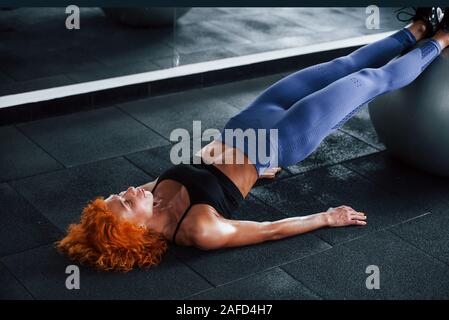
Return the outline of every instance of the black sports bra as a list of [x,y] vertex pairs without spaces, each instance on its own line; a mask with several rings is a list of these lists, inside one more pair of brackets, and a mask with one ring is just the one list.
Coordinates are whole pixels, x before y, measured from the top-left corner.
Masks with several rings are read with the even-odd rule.
[[168,179],[176,181],[181,184],[187,189],[190,201],[190,204],[181,217],[173,235],[172,242],[175,243],[176,235],[182,222],[193,205],[200,204],[207,204],[211,206],[226,218],[231,218],[234,211],[238,209],[240,203],[243,199],[243,196],[237,187],[226,175],[213,165],[203,164],[182,164],[176,165],[161,174],[153,190],[154,193],[159,183]]

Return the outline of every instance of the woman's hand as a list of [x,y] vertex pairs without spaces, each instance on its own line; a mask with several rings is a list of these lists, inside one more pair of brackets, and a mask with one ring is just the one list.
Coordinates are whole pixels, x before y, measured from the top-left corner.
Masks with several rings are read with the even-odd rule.
[[339,227],[351,225],[366,225],[366,218],[367,218],[363,212],[358,212],[350,207],[344,205],[334,208],[329,208],[326,213],[329,227]]
[[280,167],[276,167],[274,168],[270,168],[264,171],[264,173],[259,176],[259,179],[274,179],[277,173],[279,173],[282,169]]

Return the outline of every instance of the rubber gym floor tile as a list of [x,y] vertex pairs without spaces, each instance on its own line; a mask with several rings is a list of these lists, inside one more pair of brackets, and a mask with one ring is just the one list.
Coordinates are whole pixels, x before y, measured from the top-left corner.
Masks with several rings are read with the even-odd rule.
[[233,216],[234,219],[243,220],[260,221],[258,222],[269,221],[273,221],[287,218],[289,217],[276,210],[274,210],[266,206],[265,204],[258,200],[250,194],[242,202],[238,210]]
[[153,61],[156,65],[163,69],[177,67],[182,65],[186,65],[195,63],[199,63],[221,59],[229,58],[236,55],[234,53],[222,47],[222,50],[218,51],[208,51],[210,50],[200,51],[188,54],[182,54],[176,53],[169,57],[157,59]]
[[173,166],[173,165],[170,159],[170,152],[173,146],[174,145],[170,144],[165,146],[153,148],[149,150],[142,151],[127,155],[125,157],[138,167],[147,173],[152,179],[156,179],[162,173]]
[[[226,15],[220,15],[219,18],[223,18],[232,19],[235,17],[242,17],[247,16],[251,18],[255,16],[261,16],[265,14],[267,14],[267,7],[221,7],[220,9],[225,12]],[[271,13],[273,9],[275,9],[276,8],[273,8],[275,7],[269,8]]]
[[239,15],[233,16],[232,23],[226,23],[230,19],[225,16],[210,23],[223,29],[232,34],[248,40],[254,43],[255,42],[269,41],[273,39],[278,39],[280,36],[285,37],[295,36],[314,33],[313,31],[304,26],[301,21],[295,21],[294,23],[290,21],[272,14],[271,12],[265,11],[264,13],[252,16],[246,15],[245,16]]
[[[325,252],[281,266],[282,268],[299,281],[325,299],[449,299],[449,280],[448,275],[449,267],[410,245],[388,231],[380,231],[364,238],[353,241],[343,245],[337,246]],[[367,283],[373,284],[373,271],[367,271],[367,266],[377,266],[379,270],[379,289],[367,289]]]
[[[200,89],[185,92],[172,94],[145,99],[120,105],[120,108],[165,137],[169,139],[173,130],[177,129],[188,130],[191,139],[200,137],[204,130],[209,129],[221,130],[230,117],[236,114],[238,110],[230,105],[214,98],[206,96]],[[193,121],[201,121],[201,126],[195,134],[193,131]]]
[[[59,74],[51,74],[47,72],[43,72],[43,70],[39,68],[35,69],[31,66],[31,62],[25,63],[24,59],[16,56],[11,53],[5,54],[4,52],[1,57],[2,63],[2,71],[9,77],[16,82],[11,85],[12,89],[9,91],[18,92],[23,92],[20,88],[13,85],[15,84],[23,82],[27,83],[33,80],[40,78],[46,78],[61,75]],[[46,60],[40,57],[38,62],[42,65],[48,64],[49,61],[44,61]],[[16,44],[15,49],[20,51],[22,48]]]
[[54,224],[62,230],[66,230],[70,223],[79,222],[82,209],[88,201],[98,196],[108,197],[112,193],[117,193],[126,189],[130,186],[138,186],[146,183],[152,180],[149,176],[125,159],[121,158],[113,159],[92,163],[77,167],[51,173],[40,175],[11,182],[12,187],[15,189]]
[[275,267],[286,262],[305,257],[314,253],[329,249],[330,246],[313,235],[308,234],[281,240],[269,241],[261,244],[235,248],[222,249],[211,251],[205,251],[192,247],[171,246],[174,254],[209,281],[215,286],[225,284],[232,281],[246,277],[254,273],[263,271],[267,269]]
[[62,168],[63,166],[25,136],[13,126],[4,126],[0,128],[0,147],[2,151],[0,155],[0,181],[5,181],[45,172],[56,170]]
[[79,280],[80,288],[70,290],[66,288],[66,280],[72,272],[66,273],[66,268],[73,263],[64,256],[60,255],[53,245],[41,247],[18,254],[6,257],[1,260],[14,275],[31,293],[36,299],[174,299],[178,299],[195,293],[210,288],[210,285],[186,266],[177,260],[170,254],[166,254],[160,264],[147,270],[134,270],[128,273],[108,272],[100,272],[88,267],[79,266]]
[[[320,34],[330,33],[330,31],[341,30],[344,25],[343,32],[347,29],[353,32],[366,28],[365,24],[366,14],[357,16],[346,14],[346,8],[332,8],[328,7],[326,8],[284,8],[275,12],[275,15],[293,23],[301,22],[300,24],[311,31],[319,37]],[[334,36],[340,37],[340,32],[338,34]]]
[[177,20],[177,24],[181,27],[188,24],[196,23],[199,21],[207,21],[212,20],[225,14],[224,8],[212,7],[196,7],[191,9],[185,14]]
[[449,200],[447,196],[449,193],[449,180],[444,178],[429,174],[418,169],[409,166],[391,157],[388,151],[384,151],[379,153],[356,159],[344,163],[345,166],[361,174],[391,193],[396,195],[400,198],[402,202],[407,202],[424,212],[427,211],[432,211],[436,209],[444,209],[449,207]]
[[384,150],[385,146],[379,139],[371,121],[368,109],[367,107],[364,107],[344,124],[340,129],[341,130],[352,135],[374,147],[380,150]]
[[10,83],[2,83],[0,80],[0,96],[8,95],[13,94],[17,94],[32,91],[45,89],[62,86],[69,85],[74,83],[74,81],[64,75],[54,75],[56,76],[43,77],[39,77],[34,79],[23,81],[18,81]]
[[14,277],[5,267],[4,265],[0,263],[0,283],[2,284],[0,290],[0,300],[28,300],[33,298],[29,293]]
[[343,242],[361,236],[365,236],[370,232],[389,227],[416,217],[426,213],[426,209],[416,205],[387,192],[381,188],[355,173],[339,166],[331,170],[329,180],[325,187],[320,188],[322,193],[327,195],[322,198],[331,207],[335,207],[341,205],[348,205],[358,211],[364,212],[368,218],[368,224],[364,226],[354,226],[346,228],[329,228],[318,230],[315,233],[321,238],[332,244]]
[[354,226],[343,228],[324,228],[313,232],[327,242],[333,244],[344,242],[358,237],[365,236],[369,233],[407,220],[418,216],[426,212],[419,208],[389,194],[368,180],[340,165],[337,165],[312,171],[276,182],[266,187],[256,188],[251,192],[256,198],[290,216],[301,216],[325,211],[330,207],[336,207],[342,205],[347,205],[358,211],[365,212],[368,218],[368,224],[364,226]]
[[68,77],[76,82],[85,82],[105,79],[133,74],[152,71],[160,69],[160,67],[154,63],[150,61],[143,60],[139,60],[129,64],[124,63],[120,65],[114,66],[113,68],[109,67],[97,68],[93,69],[88,72],[83,71],[73,72],[68,73],[67,76]]
[[449,210],[445,210],[444,212],[438,212],[429,214],[396,226],[389,230],[394,233],[406,241],[419,248],[428,254],[444,262],[449,266]]
[[192,296],[190,299],[199,300],[217,299],[222,300],[284,300],[282,299],[315,300],[320,298],[278,267],[273,269],[226,285],[224,285],[197,295]]
[[357,158],[366,155],[378,152],[378,150],[363,142],[341,131],[337,130],[324,139],[320,145],[312,154],[302,161],[295,165],[289,166],[288,170],[294,174],[296,174],[308,171],[312,169],[339,163],[344,161]]
[[[295,36],[283,37],[276,39],[272,39],[269,41],[265,41],[255,42],[248,44],[233,45],[229,50],[233,52],[237,56],[242,56],[246,55],[266,52],[291,48],[295,48],[308,45],[317,41],[316,34],[303,34],[305,35]],[[326,40],[323,36],[323,41]]]
[[218,25],[202,21],[195,24],[191,24],[183,26],[174,30],[175,31],[173,37],[166,42],[166,44],[173,47],[178,53],[187,54],[199,51],[198,48],[202,50],[215,50],[223,48],[230,48],[232,45],[242,43],[247,43],[251,42],[244,37],[243,38],[240,31],[237,33],[228,32],[228,28],[223,25]]
[[3,85],[10,83],[13,83],[14,81],[14,80],[5,74],[1,72],[0,73],[0,83]]
[[227,14],[224,8],[214,7],[194,7],[188,12],[177,20],[177,24],[181,27],[188,24],[194,24],[198,22],[198,21],[202,21],[207,16],[208,21]]
[[6,183],[0,183],[0,205],[1,209],[0,222],[0,241],[2,245],[0,249],[0,256],[3,256],[52,242],[57,239],[62,235],[61,231],[52,224]]
[[[152,42],[150,39],[137,39],[131,40],[132,33],[122,33],[120,37],[116,37],[108,42],[106,43],[101,43],[94,45],[86,50],[92,55],[97,54],[97,60],[101,62],[101,64],[111,68],[119,67],[125,63],[132,61],[139,64],[145,61],[153,62],[157,59],[174,56],[173,48],[165,44]],[[172,41],[172,36],[167,36],[168,41]],[[132,44],[131,41],[141,42]]]
[[319,181],[313,181],[313,178],[303,175],[299,175],[291,178],[276,180],[267,185],[254,188],[251,190],[250,194],[263,202],[266,206],[272,210],[277,210],[288,216],[302,216],[323,211],[327,208],[320,199],[321,193],[316,185]]
[[19,125],[19,128],[23,131],[49,153],[68,167],[122,155],[167,144],[168,142],[134,119],[117,109],[112,107],[45,119]]
[[67,66],[70,66],[70,70],[74,72],[81,71],[87,71],[103,67],[100,63],[95,60],[86,57],[75,55],[70,51],[55,53],[48,53],[44,55],[41,53],[40,55],[34,56],[32,60],[28,57],[13,56],[8,59],[8,63],[2,66],[2,70],[12,78],[18,81],[25,81],[39,78],[48,77],[67,74]]

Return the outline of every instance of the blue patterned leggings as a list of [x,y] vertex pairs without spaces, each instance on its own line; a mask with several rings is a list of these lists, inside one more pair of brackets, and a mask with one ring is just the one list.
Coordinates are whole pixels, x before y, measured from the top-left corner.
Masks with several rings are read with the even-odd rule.
[[[443,50],[434,39],[425,39],[421,45],[403,55],[399,56],[404,51],[411,48],[416,42],[414,35],[407,29],[403,28],[390,36],[362,47],[349,54],[330,61],[302,69],[280,80],[265,90],[247,107],[228,121],[218,139],[231,146],[241,149],[255,165],[259,176],[268,168],[276,166],[285,167],[300,162],[314,151],[325,137],[341,126],[365,104],[380,95],[405,86],[412,82]],[[277,139],[270,139],[269,133],[251,142],[238,140],[237,135],[226,136],[225,129],[237,130],[244,132],[248,129],[277,129]],[[254,145],[252,150],[258,150],[262,145],[268,156],[263,162],[254,152],[249,152],[250,143]]]

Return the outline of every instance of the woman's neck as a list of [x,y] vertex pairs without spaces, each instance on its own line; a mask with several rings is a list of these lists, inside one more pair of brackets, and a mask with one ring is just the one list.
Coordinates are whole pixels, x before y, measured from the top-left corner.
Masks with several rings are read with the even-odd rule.
[[185,211],[186,204],[184,200],[184,195],[182,195],[182,192],[180,192],[170,200],[161,198],[155,198],[153,206],[153,217],[147,226],[151,229],[163,235],[166,239],[171,239],[175,229],[182,215]]

